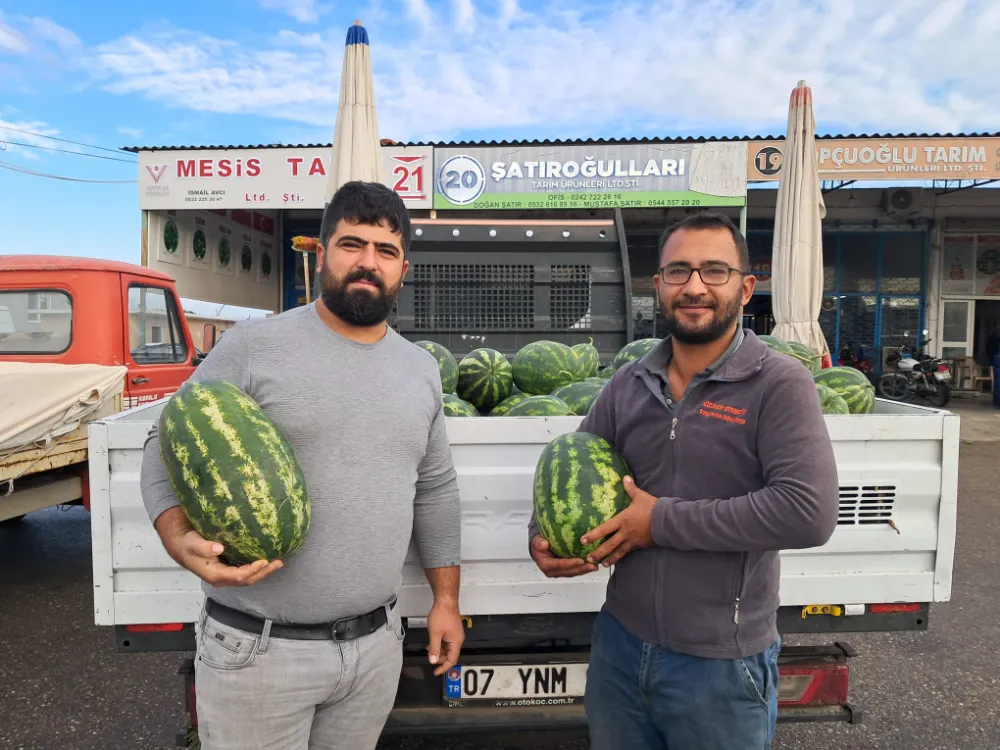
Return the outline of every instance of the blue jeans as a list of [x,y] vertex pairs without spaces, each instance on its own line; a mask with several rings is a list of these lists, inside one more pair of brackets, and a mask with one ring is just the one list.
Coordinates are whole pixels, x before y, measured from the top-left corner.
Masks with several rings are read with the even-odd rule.
[[763,653],[743,659],[709,659],[678,653],[637,638],[611,614],[602,610],[596,621],[592,638],[585,699],[592,750],[770,750],[777,716],[778,657],[780,638]]

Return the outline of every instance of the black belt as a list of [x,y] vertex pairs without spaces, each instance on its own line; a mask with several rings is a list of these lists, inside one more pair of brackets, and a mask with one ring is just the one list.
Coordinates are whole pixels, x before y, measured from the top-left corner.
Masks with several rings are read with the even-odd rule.
[[[305,625],[291,625],[272,622],[269,637],[309,640],[318,640],[329,639],[337,641],[346,641],[370,634],[387,624],[387,614],[384,606],[363,615],[341,619],[334,622]],[[255,616],[228,607],[208,598],[206,602],[206,611],[209,616],[223,624],[258,635],[263,633],[265,621]],[[389,608],[396,606],[394,600]]]

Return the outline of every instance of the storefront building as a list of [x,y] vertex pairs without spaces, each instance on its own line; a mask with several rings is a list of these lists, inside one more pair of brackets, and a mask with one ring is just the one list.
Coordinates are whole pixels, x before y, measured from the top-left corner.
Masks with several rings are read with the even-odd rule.
[[[781,139],[727,139],[383,145],[384,181],[406,201],[414,218],[414,250],[437,258],[416,275],[406,321],[444,319],[427,304],[472,304],[467,290],[478,285],[531,297],[531,292],[498,280],[499,266],[511,261],[499,251],[519,253],[518,269],[534,247],[553,256],[544,284],[564,285],[562,312],[524,308],[510,315],[533,316],[552,325],[561,314],[566,328],[600,331],[602,323],[632,338],[662,335],[664,328],[651,285],[658,259],[657,237],[664,226],[690,212],[711,208],[725,212],[745,228],[758,290],[745,312],[745,324],[762,334],[771,330],[770,271],[777,180],[781,178]],[[910,137],[818,137],[817,148],[827,213],[823,223],[824,292],[820,322],[834,356],[845,348],[874,352],[928,340],[931,353],[981,358],[988,332],[1000,321],[1000,192],[986,187],[1000,178],[1000,136]],[[183,296],[276,311],[304,303],[306,288],[302,255],[290,249],[292,236],[318,234],[325,190],[329,145],[264,147],[135,149],[139,155],[139,201],[143,214],[143,263],[172,273]],[[607,291],[606,320],[590,290],[615,273],[625,278],[621,289]],[[501,300],[491,300],[493,319],[476,312],[473,328],[524,326],[503,319]],[[591,252],[597,266],[573,263]],[[609,321],[616,315],[628,316],[627,328]],[[616,307],[620,290],[627,302]]]

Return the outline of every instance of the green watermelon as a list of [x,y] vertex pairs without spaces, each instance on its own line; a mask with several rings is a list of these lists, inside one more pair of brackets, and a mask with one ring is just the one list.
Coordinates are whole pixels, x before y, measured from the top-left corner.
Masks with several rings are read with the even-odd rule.
[[562,386],[554,391],[551,395],[564,401],[570,408],[575,415],[582,416],[587,414],[603,388],[604,380],[599,383],[581,381]]
[[603,539],[584,546],[580,541],[583,535],[621,512],[630,503],[621,481],[631,472],[624,458],[603,438],[587,432],[572,432],[556,437],[544,447],[537,462],[533,480],[533,502],[535,518],[541,534],[548,542],[553,553],[560,558],[583,558],[603,543]]
[[850,410],[847,403],[837,391],[821,383],[817,383],[816,386],[820,401],[821,409],[824,414],[850,414]]
[[547,395],[552,393],[556,388],[579,379],[579,355],[568,345],[558,342],[545,340],[528,343],[518,351],[514,358],[512,366],[514,381],[523,392],[530,395]]
[[597,378],[598,377],[609,381],[616,371],[617,367],[616,369],[613,365],[607,365],[609,366],[602,367],[597,374]]
[[453,394],[443,394],[443,409],[446,416],[453,417],[475,417],[480,416],[479,413],[473,405]]
[[787,355],[792,356],[792,350],[787,341],[775,337],[771,335],[758,335],[759,340],[766,344],[771,349]]
[[647,354],[660,343],[662,339],[658,338],[644,338],[642,339],[637,339],[625,345],[616,355],[612,361],[611,365],[616,371],[629,362],[638,360]]
[[512,393],[510,396],[495,407],[489,412],[489,416],[505,416],[513,406],[530,397],[522,393]]
[[431,353],[437,361],[441,377],[443,393],[455,393],[459,377],[459,367],[455,358],[447,348],[436,342],[428,340],[420,340],[413,343]]
[[580,367],[578,371],[578,380],[596,375],[600,367],[600,356],[598,350],[593,345],[593,339],[591,338],[588,343],[580,343],[572,346],[573,351],[577,353],[580,363]]
[[304,476],[289,441],[252,398],[230,383],[218,381],[188,381],[166,403],[158,420],[159,448],[169,483],[192,526],[203,538],[223,544],[222,560],[237,566],[260,560],[286,559],[294,554],[304,543],[311,524],[311,504]]
[[506,413],[506,417],[525,416],[574,416],[568,404],[558,398],[551,395],[533,395],[527,397],[509,408]]
[[820,372],[822,361],[822,356],[816,353],[809,347],[797,341],[786,341],[785,344],[789,350],[788,354],[803,363],[810,371],[814,375]]
[[511,393],[513,382],[512,366],[506,357],[500,352],[489,348],[478,348],[466,355],[459,363],[459,374],[457,386],[457,395],[474,406],[481,412],[488,412],[507,398]]
[[814,382],[825,385],[831,388],[845,400],[852,414],[870,414],[874,408],[875,394],[875,389],[866,375],[855,368],[839,366],[824,369],[813,376]]
[[591,383],[599,385],[602,387],[608,384],[610,378],[606,378],[601,376],[594,376],[590,377],[578,382],[585,383]]

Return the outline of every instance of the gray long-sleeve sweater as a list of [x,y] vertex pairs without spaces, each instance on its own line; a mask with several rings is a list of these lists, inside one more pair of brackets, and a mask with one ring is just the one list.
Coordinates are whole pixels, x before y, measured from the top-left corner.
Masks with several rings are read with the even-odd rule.
[[[240,324],[225,334],[192,376],[192,380],[229,380],[250,395],[287,436],[302,466],[312,503],[311,529],[301,550],[284,561],[283,568],[248,587],[214,587],[203,583],[204,592],[222,604],[288,624],[324,622],[364,613],[389,602],[399,593],[402,567],[412,536],[424,568],[455,566],[460,562],[460,514],[457,481],[444,421],[439,370],[432,356],[391,330],[377,344],[363,345],[336,334],[321,321],[313,303],[267,319]],[[142,498],[152,521],[177,502],[160,459],[155,426],[145,446],[141,477]]]

